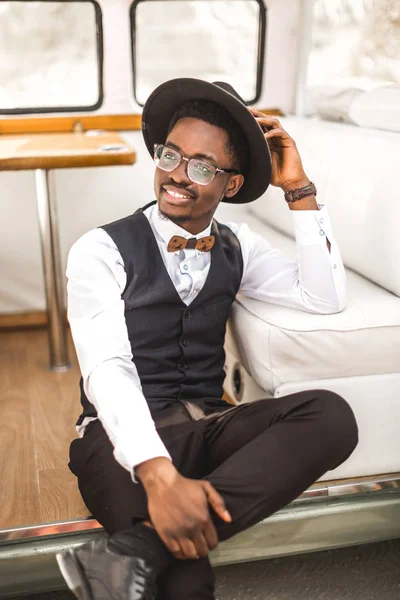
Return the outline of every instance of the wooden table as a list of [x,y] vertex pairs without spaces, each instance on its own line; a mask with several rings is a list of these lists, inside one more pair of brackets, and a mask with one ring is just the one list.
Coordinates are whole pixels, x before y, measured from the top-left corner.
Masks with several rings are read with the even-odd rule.
[[47,308],[49,325],[50,369],[58,371],[64,371],[70,368],[67,351],[64,294],[64,275],[61,265],[59,231],[52,169],[79,168],[119,165],[132,165],[136,159],[135,153],[116,133],[91,131],[84,133],[44,134],[24,135],[0,135],[0,171],[35,170],[38,214],[42,252]]

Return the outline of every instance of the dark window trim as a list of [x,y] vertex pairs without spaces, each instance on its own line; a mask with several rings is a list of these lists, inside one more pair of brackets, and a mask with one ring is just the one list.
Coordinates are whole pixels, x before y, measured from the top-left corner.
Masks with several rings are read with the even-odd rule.
[[[260,9],[258,47],[256,86],[256,94],[253,99],[246,101],[249,105],[257,102],[261,98],[264,67],[264,58],[266,41],[267,19],[267,7],[264,0],[255,0],[258,4]],[[155,0],[134,0],[131,5],[130,10],[131,38],[131,47],[133,78],[133,92],[135,101],[141,107],[145,106],[139,102],[137,98],[136,87],[137,87],[136,74],[137,57],[136,56],[136,9],[139,4],[143,2],[150,2]],[[181,1],[185,0],[177,0]]]
[[[102,12],[100,6],[96,0],[36,0],[43,3],[61,2],[88,3],[93,5],[95,9],[96,25],[97,58],[98,70],[98,80],[99,94],[97,102],[93,105],[87,106],[47,107],[42,107],[7,109],[0,109],[0,115],[44,114],[47,113],[92,112],[102,107],[104,97],[103,78],[103,65],[104,61],[103,38]],[[15,2],[25,2],[28,0],[0,0],[0,2],[6,1]]]

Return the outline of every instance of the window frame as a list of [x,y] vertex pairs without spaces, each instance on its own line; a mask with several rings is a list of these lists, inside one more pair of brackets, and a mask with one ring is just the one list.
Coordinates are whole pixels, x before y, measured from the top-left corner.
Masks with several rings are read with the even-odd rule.
[[[92,4],[95,10],[96,28],[97,67],[98,83],[98,99],[95,104],[87,106],[79,106],[35,107],[29,108],[25,107],[12,109],[0,109],[0,115],[27,115],[32,114],[63,113],[92,112],[99,109],[102,106],[104,98],[103,71],[104,61],[103,38],[103,32],[102,11],[99,3],[95,0],[35,0],[44,4],[57,2],[80,3]],[[5,1],[12,2],[26,2],[29,0],[0,0],[0,3]]]
[[[254,104],[260,99],[262,92],[266,41],[267,21],[267,7],[264,0],[251,0],[256,1],[259,6],[259,20],[258,43],[256,85],[256,93],[254,98],[246,101],[248,105]],[[139,107],[145,106],[137,100],[137,82],[136,75],[137,71],[136,67],[137,63],[136,50],[136,9],[140,3],[156,1],[158,0],[133,0],[130,9],[131,46],[132,73],[133,77],[133,93],[135,101]],[[175,0],[178,1],[186,1],[184,0]]]

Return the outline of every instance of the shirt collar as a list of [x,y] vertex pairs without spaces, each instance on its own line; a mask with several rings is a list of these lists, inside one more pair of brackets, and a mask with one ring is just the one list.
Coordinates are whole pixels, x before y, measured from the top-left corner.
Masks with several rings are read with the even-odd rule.
[[166,244],[168,244],[170,240],[174,235],[178,235],[187,239],[195,237],[198,239],[210,235],[211,229],[211,223],[201,232],[196,235],[195,236],[172,221],[160,213],[157,205],[152,206],[152,212],[150,216],[150,221],[157,232]]

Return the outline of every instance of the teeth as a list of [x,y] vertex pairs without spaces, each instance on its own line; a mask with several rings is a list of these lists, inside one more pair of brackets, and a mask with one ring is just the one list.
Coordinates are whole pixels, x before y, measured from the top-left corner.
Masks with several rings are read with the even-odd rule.
[[190,197],[191,196],[186,196],[172,191],[170,190],[166,190],[168,194],[176,198],[183,199],[189,199]]

